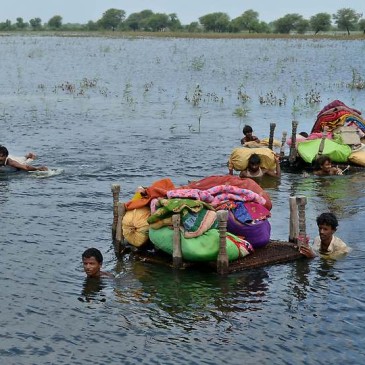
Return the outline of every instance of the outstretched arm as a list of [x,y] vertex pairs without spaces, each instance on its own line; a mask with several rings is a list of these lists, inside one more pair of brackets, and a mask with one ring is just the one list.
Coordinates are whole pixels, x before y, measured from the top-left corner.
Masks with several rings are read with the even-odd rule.
[[25,171],[46,171],[49,169],[45,166],[41,166],[37,167],[25,164],[20,163],[10,158],[9,158],[6,165],[11,166],[17,169]]
[[299,249],[299,252],[303,255],[308,258],[314,258],[316,256],[312,249],[309,246],[305,245],[301,245]]
[[271,170],[267,170],[264,172],[268,175],[275,177],[280,177],[281,175],[280,158],[278,155],[275,155],[276,170],[275,171]]

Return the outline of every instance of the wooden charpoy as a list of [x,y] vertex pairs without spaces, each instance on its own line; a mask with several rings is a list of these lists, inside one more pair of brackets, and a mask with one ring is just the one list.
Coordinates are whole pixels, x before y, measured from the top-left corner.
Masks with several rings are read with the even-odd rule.
[[305,258],[299,251],[300,245],[308,245],[306,230],[305,206],[307,201],[305,196],[289,197],[290,214],[289,225],[289,238],[287,242],[272,240],[265,246],[260,248],[256,248],[254,252],[242,258],[229,262],[226,250],[226,242],[227,222],[228,212],[223,210],[217,212],[219,225],[220,243],[218,256],[216,262],[192,262],[184,261],[182,257],[180,237],[180,214],[173,215],[173,227],[174,231],[173,248],[173,252],[172,257],[159,251],[153,252],[129,246],[123,237],[122,224],[122,220],[126,211],[124,203],[119,201],[120,185],[112,184],[113,202],[113,214],[112,235],[116,256],[121,259],[127,252],[136,258],[148,262],[170,266],[175,269],[181,269],[194,268],[202,270],[206,270],[215,271],[219,274],[223,275],[244,270],[257,268],[269,265],[280,264]]

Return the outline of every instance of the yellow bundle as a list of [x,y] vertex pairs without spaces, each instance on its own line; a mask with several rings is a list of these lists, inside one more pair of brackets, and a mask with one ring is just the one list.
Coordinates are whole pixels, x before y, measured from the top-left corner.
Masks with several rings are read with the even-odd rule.
[[355,152],[352,152],[350,156],[348,157],[348,161],[358,165],[361,166],[365,166],[365,150],[363,149],[360,150]]
[[228,163],[228,168],[233,169],[237,171],[242,171],[246,169],[248,165],[248,160],[252,154],[258,154],[261,160],[260,167],[269,170],[276,170],[275,153],[271,149],[263,147],[261,148],[253,148],[239,147],[232,150]]
[[140,247],[148,241],[149,237],[148,230],[149,232],[149,225],[147,221],[150,215],[150,211],[149,207],[143,207],[141,208],[135,209],[127,211],[123,218],[122,223],[122,229],[124,238],[131,244],[136,247]]

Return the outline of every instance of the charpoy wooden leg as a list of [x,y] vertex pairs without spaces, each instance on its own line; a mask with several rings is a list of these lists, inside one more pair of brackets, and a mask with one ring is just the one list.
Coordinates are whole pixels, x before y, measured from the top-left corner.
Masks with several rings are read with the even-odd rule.
[[298,196],[297,198],[296,196],[296,201],[298,208],[299,223],[299,227],[298,244],[301,245],[308,245],[306,231],[306,222],[305,207],[307,203],[307,198],[304,196]]
[[287,136],[287,132],[285,131],[283,131],[282,136],[280,151],[280,157],[282,157],[282,159],[285,155],[285,145]]
[[120,185],[118,184],[112,184],[111,188],[113,196],[113,215],[112,234],[112,238],[115,239],[116,230],[118,219],[118,206],[120,190]]
[[290,216],[289,219],[289,242],[296,243],[297,243],[299,231],[298,228],[298,215],[297,198],[294,196],[290,196],[289,199]]
[[295,162],[296,158],[297,151],[296,146],[296,138],[298,123],[297,121],[292,121],[292,133],[290,150],[289,155],[289,161],[292,165]]
[[269,142],[269,146],[268,144],[269,149],[273,150],[274,130],[275,132],[276,124],[277,123],[270,123],[270,127]]
[[173,267],[176,268],[181,268],[183,265],[182,255],[181,244],[180,222],[180,214],[175,214],[172,216],[173,230],[174,228],[173,245]]
[[219,230],[220,240],[219,251],[217,259],[217,272],[222,275],[227,274],[228,272],[228,268],[229,264],[228,257],[226,249],[226,235],[227,229],[228,211],[224,210],[221,210],[217,212],[218,223],[219,225]]
[[115,250],[118,257],[121,256],[123,250],[122,249],[125,244],[123,232],[122,228],[122,224],[123,218],[126,212],[125,204],[120,202],[117,203],[118,213],[118,217],[116,229],[115,240]]

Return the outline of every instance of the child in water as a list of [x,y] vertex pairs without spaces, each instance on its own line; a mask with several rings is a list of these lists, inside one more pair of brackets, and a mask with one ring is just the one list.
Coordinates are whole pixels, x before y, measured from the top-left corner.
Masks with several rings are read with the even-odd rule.
[[260,141],[257,136],[254,136],[253,134],[253,130],[251,126],[247,125],[245,125],[242,130],[244,135],[244,136],[241,140],[241,145],[243,145],[247,142],[251,142],[253,141],[259,143],[260,143]]
[[246,170],[241,171],[239,176],[242,178],[250,177],[248,178],[261,177],[267,175],[275,177],[280,177],[281,173],[280,163],[279,158],[279,156],[275,155],[276,170],[271,170],[265,169],[260,167],[261,159],[259,155],[257,154],[252,154],[249,158],[248,162],[248,166]]
[[337,229],[338,225],[338,221],[336,217],[333,213],[322,213],[316,220],[318,228],[319,234],[314,240],[313,246],[311,249],[309,246],[303,245],[300,247],[300,251],[305,257],[312,258],[316,256],[315,252],[317,252],[323,257],[333,258],[334,256],[344,254],[349,252],[351,250],[349,248],[341,239],[334,235]]
[[101,271],[101,269],[103,261],[103,257],[101,253],[98,249],[94,248],[90,248],[86,250],[85,250],[82,255],[82,261],[84,270],[88,278],[98,278],[103,276],[106,277],[113,277],[113,274],[106,272]]
[[332,162],[329,156],[325,155],[321,155],[321,156],[317,158],[316,163],[315,169],[314,169],[313,173],[318,176],[341,175],[342,175],[344,171],[337,167],[332,166]]

